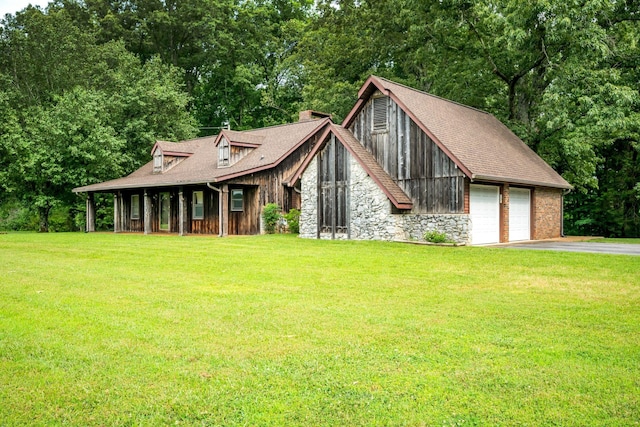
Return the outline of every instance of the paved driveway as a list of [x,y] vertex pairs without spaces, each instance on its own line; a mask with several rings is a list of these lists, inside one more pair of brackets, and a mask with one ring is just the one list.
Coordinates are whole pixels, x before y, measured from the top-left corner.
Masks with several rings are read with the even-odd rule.
[[548,250],[574,252],[584,252],[610,254],[635,255],[640,256],[640,244],[634,244],[597,243],[579,242],[546,241],[541,241],[537,242],[530,242],[509,244],[504,246],[505,248],[514,249],[537,250]]

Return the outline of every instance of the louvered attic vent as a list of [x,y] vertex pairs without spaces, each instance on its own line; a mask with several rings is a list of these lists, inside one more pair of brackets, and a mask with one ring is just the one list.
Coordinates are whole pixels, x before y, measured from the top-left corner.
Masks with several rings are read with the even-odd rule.
[[387,97],[377,97],[373,99],[373,131],[387,131],[387,105],[388,107]]

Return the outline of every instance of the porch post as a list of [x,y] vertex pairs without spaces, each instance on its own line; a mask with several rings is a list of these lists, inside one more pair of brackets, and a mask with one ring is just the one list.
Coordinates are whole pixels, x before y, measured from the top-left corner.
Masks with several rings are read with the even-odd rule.
[[148,234],[152,233],[152,214],[151,197],[145,188],[143,197],[144,201],[144,211],[143,216],[144,214],[144,234]]
[[123,231],[130,231],[130,225],[126,222],[126,218],[128,218],[128,214],[125,213],[125,207],[129,205],[129,203],[125,204],[125,196],[122,194],[120,194],[120,230]]
[[179,187],[178,211],[179,231],[179,235],[182,236],[186,235],[186,229],[185,225],[186,215],[186,207],[183,189],[183,187]]
[[120,213],[120,209],[121,199],[120,192],[116,192],[115,194],[114,192],[114,233],[117,233],[121,231]]
[[86,229],[85,227],[86,232],[95,232],[95,203],[93,193],[89,192],[87,195],[86,204]]
[[221,236],[228,236],[229,212],[229,193],[228,184],[224,184],[221,186],[220,199],[221,211],[220,213],[222,221],[221,222],[222,229],[221,230]]

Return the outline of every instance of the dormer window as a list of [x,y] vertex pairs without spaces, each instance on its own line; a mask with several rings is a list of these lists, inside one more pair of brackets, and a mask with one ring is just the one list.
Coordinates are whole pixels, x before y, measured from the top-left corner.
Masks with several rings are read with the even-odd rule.
[[388,120],[387,116],[388,114],[388,98],[384,96],[373,98],[372,130],[380,132],[387,131],[389,126],[387,124]]
[[162,172],[163,168],[163,155],[161,150],[157,149],[154,153],[153,157],[154,161],[153,166],[154,164],[153,172],[156,173]]
[[228,166],[230,161],[230,151],[229,142],[225,139],[224,138],[220,141],[219,148],[219,166]]

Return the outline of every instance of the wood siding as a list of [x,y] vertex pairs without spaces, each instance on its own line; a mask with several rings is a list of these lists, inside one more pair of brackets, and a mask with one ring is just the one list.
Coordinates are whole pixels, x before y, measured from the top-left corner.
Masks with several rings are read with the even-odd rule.
[[[120,194],[121,205],[119,214],[121,223],[119,229],[120,231],[131,232],[144,232],[144,195],[143,191],[122,191]],[[139,194],[139,214],[138,219],[132,219],[131,215],[132,211],[131,200],[133,194]]]
[[464,213],[464,175],[455,164],[419,127],[391,98],[384,97],[387,101],[388,115],[388,130],[373,131],[373,98],[365,105],[354,121],[350,129],[355,136],[376,159],[383,168],[414,202],[413,213]]
[[318,132],[317,136],[312,138],[292,153],[278,165],[278,167],[248,175],[229,181],[230,188],[235,185],[246,186],[253,186],[257,187],[258,196],[257,203],[261,209],[268,203],[277,203],[285,213],[293,208],[300,209],[301,205],[301,195],[294,189],[283,184],[285,180],[289,179],[302,163],[310,151],[322,132]]
[[[219,193],[205,186],[199,187],[185,187],[184,194],[186,201],[187,213],[187,217],[189,221],[189,228],[188,232],[194,234],[219,234]],[[204,219],[193,219],[193,191],[203,191]]]
[[337,143],[333,134],[330,140],[318,157],[318,223],[318,233],[331,233],[333,238],[338,233],[348,233],[348,217],[349,213],[348,204],[349,199],[348,194],[348,154],[343,144]]
[[236,163],[249,153],[254,150],[254,148],[237,146],[231,145],[230,148],[230,154],[229,165],[232,165]]
[[[185,186],[182,191],[185,200],[187,219],[185,232],[196,234],[219,234],[219,214],[218,193],[205,186]],[[162,232],[179,233],[179,188],[159,188],[157,189],[147,189],[151,202],[151,229],[152,233]],[[122,204],[120,211],[122,225],[119,231],[130,232],[144,232],[144,190],[139,190],[120,192]],[[160,230],[160,193],[170,193],[169,230]],[[192,205],[193,191],[203,191],[204,203],[204,219],[198,220],[192,218],[193,204]],[[134,193],[139,195],[139,219],[131,219],[131,197]]]
[[247,186],[229,185],[229,191],[228,193],[229,201],[228,205],[231,210],[231,199],[232,190],[239,189],[243,189],[243,211],[230,211],[229,214],[228,228],[227,232],[231,235],[251,235],[260,233],[260,225],[261,205],[258,203],[259,199],[258,195],[259,193],[258,187],[254,186]]

